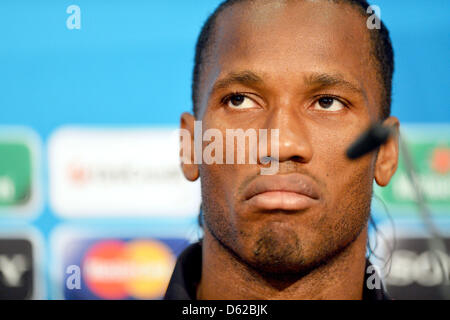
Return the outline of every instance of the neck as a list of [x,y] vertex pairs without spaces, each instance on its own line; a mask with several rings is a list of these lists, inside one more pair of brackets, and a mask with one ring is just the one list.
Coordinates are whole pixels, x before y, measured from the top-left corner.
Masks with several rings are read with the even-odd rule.
[[271,299],[278,300],[305,300],[309,299],[320,300],[345,300],[350,299],[354,300],[362,298],[365,267],[365,257],[367,238],[367,228],[363,229],[358,238],[339,253],[325,263],[307,273],[297,277],[277,275],[275,279],[259,273],[254,269],[244,263],[220,244],[205,228],[205,233],[202,248],[202,276],[197,291],[197,299],[202,300],[236,300],[244,299],[261,300]]

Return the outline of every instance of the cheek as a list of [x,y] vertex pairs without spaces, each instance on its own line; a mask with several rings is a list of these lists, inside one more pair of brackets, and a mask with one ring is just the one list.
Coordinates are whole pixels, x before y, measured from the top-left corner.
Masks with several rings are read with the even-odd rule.
[[229,211],[232,207],[234,196],[237,191],[237,182],[239,179],[238,171],[235,170],[234,165],[217,165],[213,164],[209,165],[204,164],[200,166],[200,175],[202,191],[202,198],[204,202],[208,202],[212,206],[220,206],[222,211]]
[[325,182],[326,188],[326,194],[328,205],[337,206],[339,202],[359,201],[363,195],[371,194],[374,174],[374,161],[375,155],[369,155],[357,160],[348,160],[345,154],[347,148],[353,141],[353,134],[347,135],[342,135],[340,139],[336,139],[336,134],[332,136],[322,135],[323,140],[312,142],[316,145],[312,167],[315,166],[315,171],[318,172],[320,179]]
[[211,201],[215,200],[219,201],[224,198],[225,192],[227,189],[227,184],[228,180],[222,169],[215,165],[209,165],[201,164],[200,167],[200,175],[202,191],[203,198]]
[[373,180],[368,160],[364,164],[342,167],[336,166],[335,172],[330,174],[330,183],[333,183],[329,200],[326,209],[328,221],[323,221],[323,223],[328,225],[333,230],[334,238],[340,238],[349,241],[355,237],[366,224],[370,215],[370,208],[371,204]]
[[358,201],[357,196],[364,194],[371,193],[373,182],[373,169],[370,162],[365,159],[363,159],[357,163],[345,163],[346,161],[339,162],[337,161],[330,162],[325,170],[326,174],[327,183],[333,196],[333,201]]

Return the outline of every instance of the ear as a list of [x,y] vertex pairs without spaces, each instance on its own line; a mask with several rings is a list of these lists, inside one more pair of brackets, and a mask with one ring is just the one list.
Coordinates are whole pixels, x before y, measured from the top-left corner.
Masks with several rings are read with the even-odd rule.
[[385,144],[381,146],[378,152],[375,166],[375,170],[374,174],[377,184],[381,186],[386,186],[389,182],[394,174],[396,170],[398,165],[399,147],[399,120],[395,117],[388,117],[382,124],[386,126],[392,128],[393,132],[390,137]]
[[198,165],[194,163],[194,129],[195,117],[191,114],[186,112],[181,115],[180,124],[180,157],[182,170],[184,175],[188,180],[193,181],[197,180],[199,176],[199,170]]

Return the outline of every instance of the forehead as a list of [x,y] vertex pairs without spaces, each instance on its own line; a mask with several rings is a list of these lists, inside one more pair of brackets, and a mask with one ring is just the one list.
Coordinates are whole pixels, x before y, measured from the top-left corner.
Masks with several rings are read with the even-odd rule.
[[376,83],[376,71],[372,65],[371,44],[364,17],[353,6],[327,1],[246,1],[233,5],[221,13],[217,19],[209,59],[204,76],[204,94],[208,94],[214,83],[221,75],[242,70],[252,70],[271,78],[278,83],[292,84],[292,77],[301,78],[309,73],[336,73],[356,82],[371,95],[375,98],[373,87]]

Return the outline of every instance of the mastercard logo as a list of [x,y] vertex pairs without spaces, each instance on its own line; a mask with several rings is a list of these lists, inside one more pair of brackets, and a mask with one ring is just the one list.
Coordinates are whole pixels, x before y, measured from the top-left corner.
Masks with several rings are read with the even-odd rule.
[[94,294],[103,299],[122,299],[130,297],[140,299],[154,299],[163,296],[169,282],[175,263],[176,259],[170,248],[161,242],[153,240],[137,240],[128,242],[117,240],[110,240],[97,243],[88,249],[82,263],[82,272],[86,285]]

